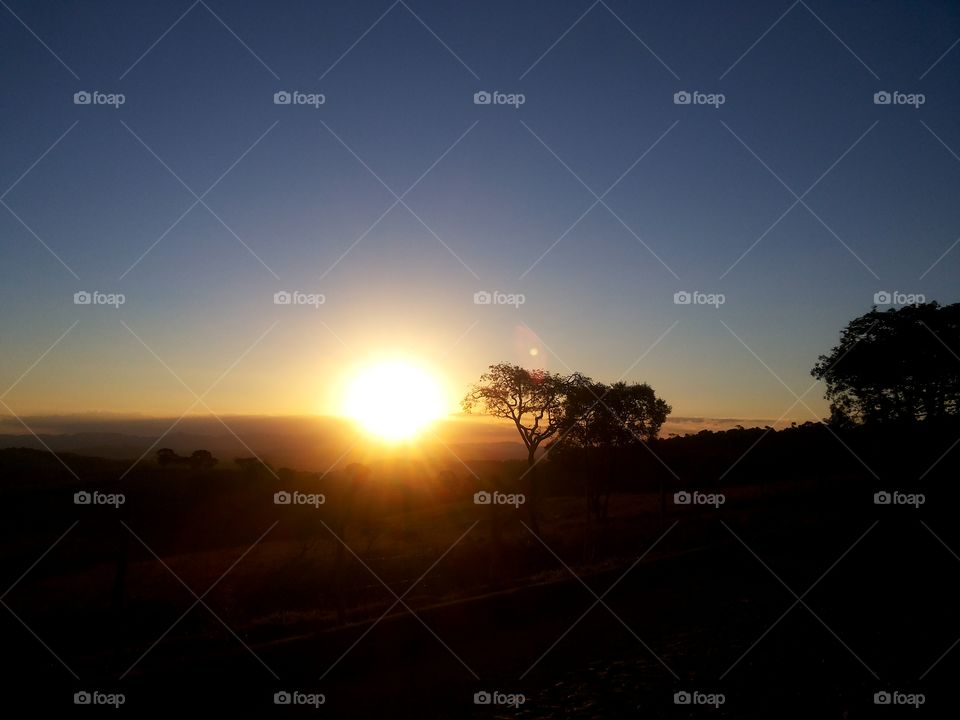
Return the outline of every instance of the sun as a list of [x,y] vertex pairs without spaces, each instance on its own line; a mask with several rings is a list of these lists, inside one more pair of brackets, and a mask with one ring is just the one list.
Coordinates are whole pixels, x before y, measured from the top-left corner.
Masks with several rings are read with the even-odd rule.
[[410,439],[430,423],[445,414],[444,399],[440,384],[434,376],[422,367],[406,360],[394,359],[379,362],[359,370],[346,387],[343,404],[343,413],[359,422],[369,432],[387,441],[398,441]]

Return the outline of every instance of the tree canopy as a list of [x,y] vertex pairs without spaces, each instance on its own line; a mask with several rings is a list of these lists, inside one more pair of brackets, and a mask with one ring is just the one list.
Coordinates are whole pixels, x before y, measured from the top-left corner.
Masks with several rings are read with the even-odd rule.
[[529,370],[517,365],[506,363],[500,363],[491,366],[469,390],[461,403],[464,410],[469,413],[475,410],[513,421],[528,451],[529,463],[533,464],[535,452],[542,443],[556,435],[564,425],[568,406],[567,397],[579,387],[591,383],[590,379],[576,373],[565,375],[543,370]]
[[655,438],[672,409],[663,399],[657,398],[653,388],[647,383],[627,383],[619,381],[610,385],[599,383],[584,384],[571,390],[567,396],[567,406],[562,423],[563,431],[559,439],[560,444],[570,447],[619,447],[632,445]]
[[810,374],[826,383],[826,397],[831,403],[831,421],[837,424],[869,424],[933,420],[957,414],[960,383],[960,304],[940,306],[936,301],[883,311],[875,309],[851,321],[842,331],[840,342],[829,354],[820,356]]

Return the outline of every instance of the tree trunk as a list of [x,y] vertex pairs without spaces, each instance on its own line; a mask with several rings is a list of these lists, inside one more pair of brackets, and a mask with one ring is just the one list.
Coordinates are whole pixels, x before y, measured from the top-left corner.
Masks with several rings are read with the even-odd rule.
[[497,512],[497,506],[492,503],[488,507],[488,518],[490,526],[490,535],[491,539],[489,564],[488,573],[488,580],[491,587],[498,588],[502,587],[503,583],[503,545],[502,541],[500,519]]
[[608,510],[609,502],[612,491],[611,485],[608,485],[601,490],[602,495],[601,496],[600,520],[605,523],[608,519]]
[[528,486],[528,496],[526,499],[526,503],[528,510],[530,526],[531,530],[538,536],[540,536],[540,531],[537,508],[538,494],[538,485],[537,476],[538,472],[535,466],[535,454],[536,448],[532,448],[528,450],[528,468],[527,473],[529,477]]
[[128,568],[130,540],[130,534],[125,527],[120,526],[120,535],[118,540],[116,573],[115,574],[111,597],[113,610],[119,612],[122,608],[125,592],[125,585]]
[[356,491],[356,484],[355,479],[350,479],[346,493],[342,499],[336,530],[339,540],[335,542],[334,569],[334,592],[338,623],[341,625],[345,624],[347,616],[346,585],[347,570],[346,565],[346,529],[350,521],[354,495]]
[[[344,548],[342,543],[336,542],[335,546],[334,561],[334,595],[337,614],[337,620],[339,625],[345,624],[346,620],[346,606],[344,594],[346,589],[344,588],[345,582],[344,575],[345,571],[344,554]],[[344,535],[344,525],[342,522],[337,529],[339,537],[345,542]]]

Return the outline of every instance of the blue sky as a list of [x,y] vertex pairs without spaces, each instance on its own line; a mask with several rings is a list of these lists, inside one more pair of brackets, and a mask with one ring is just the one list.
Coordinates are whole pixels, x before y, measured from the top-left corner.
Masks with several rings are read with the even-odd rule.
[[[878,290],[916,292],[944,303],[957,302],[960,250],[945,253],[960,236],[960,46],[960,10],[952,3],[868,2],[442,2],[40,3],[6,0],[0,11],[0,195],[0,393],[70,330],[4,398],[15,413],[110,411],[179,415],[214,382],[206,401],[217,413],[335,413],[337,388],[351,368],[380,353],[399,351],[422,359],[441,373],[453,399],[489,364],[500,360],[582,371],[601,380],[648,380],[681,416],[779,418],[795,399],[813,383],[808,370],[836,341],[842,325],[869,309]],[[285,289],[325,295],[321,307],[274,305],[273,293]],[[120,308],[73,304],[80,290],[125,294]],[[804,421],[827,413],[816,387],[787,416]],[[524,294],[521,307],[473,304],[479,290]],[[678,290],[724,294],[721,307],[674,304]],[[524,94],[523,106],[474,104],[478,90]],[[274,92],[323,93],[322,106],[273,104]],[[124,94],[123,106],[73,104],[78,91]],[[724,94],[721,106],[674,103],[681,91]],[[880,91],[923,95],[923,105],[874,103]]]

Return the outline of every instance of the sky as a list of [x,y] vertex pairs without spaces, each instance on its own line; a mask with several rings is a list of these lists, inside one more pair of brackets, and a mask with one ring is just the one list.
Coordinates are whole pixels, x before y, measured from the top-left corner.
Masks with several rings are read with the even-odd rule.
[[[443,381],[451,409],[488,364],[504,361],[611,380],[648,381],[680,417],[813,420],[829,412],[809,372],[849,320],[869,310],[878,292],[918,293],[945,304],[958,301],[960,214],[960,7],[950,2],[474,2],[34,2],[0,2],[0,376],[0,413],[284,414],[337,413],[344,382],[358,366],[397,353],[430,367]],[[275,304],[274,294],[286,290],[307,304]],[[75,304],[75,293],[99,293],[90,304]],[[505,301],[478,305],[477,292]],[[500,93],[488,104],[474,102],[483,93]],[[284,91],[296,101],[275,103]]]

